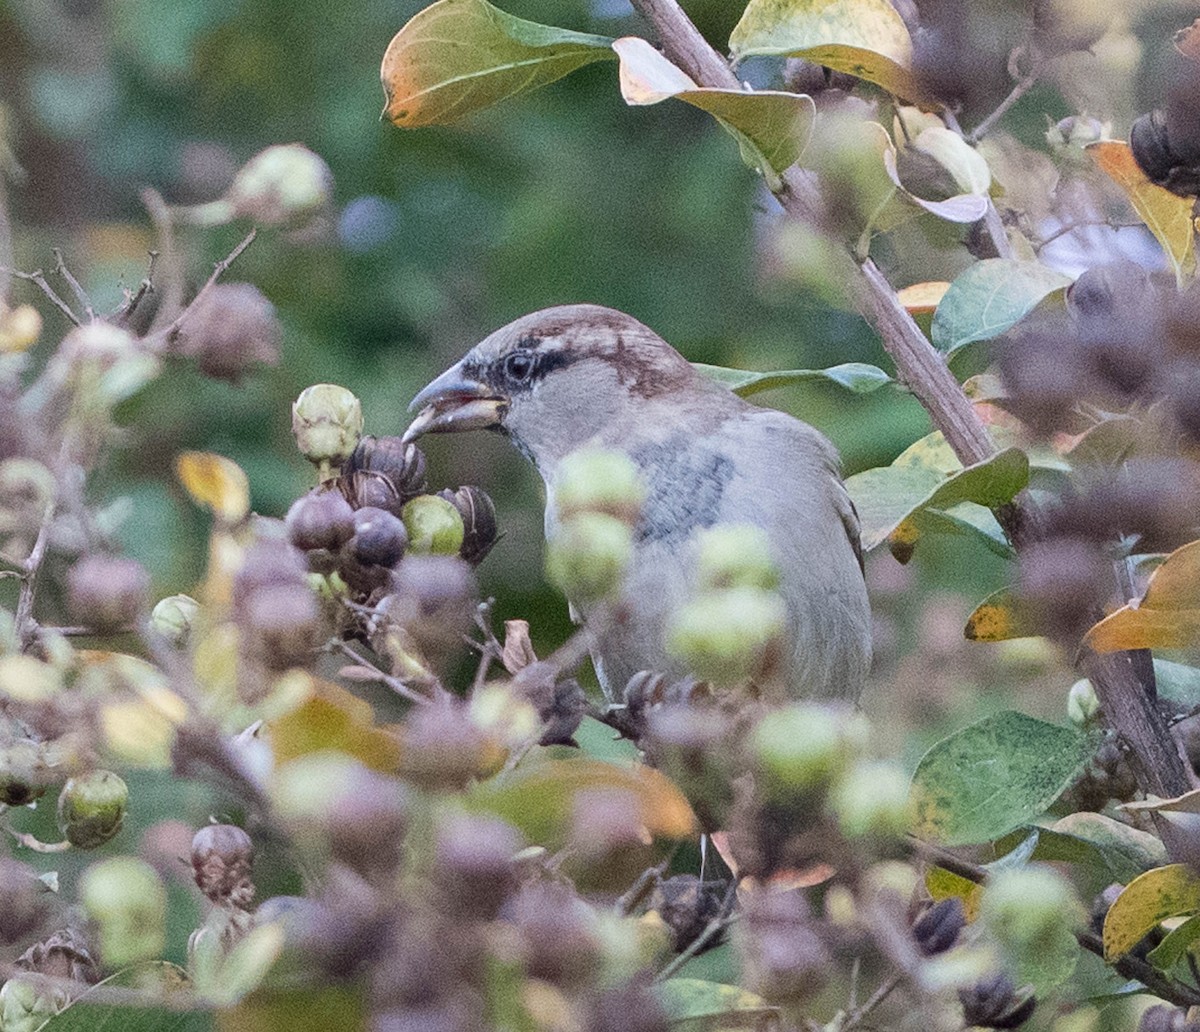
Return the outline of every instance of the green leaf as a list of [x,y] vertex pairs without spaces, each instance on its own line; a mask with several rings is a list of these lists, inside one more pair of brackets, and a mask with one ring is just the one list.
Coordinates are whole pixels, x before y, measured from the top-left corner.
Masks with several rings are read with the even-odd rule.
[[[163,961],[151,961],[118,971],[95,986],[87,989],[67,1005],[63,1011],[40,1027],[45,1032],[210,1032],[214,1026],[212,1012],[198,1008],[197,1002],[187,990],[188,983],[186,971],[176,965]],[[139,989],[147,994],[146,1006],[120,1006],[91,1002],[91,990],[114,986]],[[171,998],[178,1006],[154,1005],[152,995]]]
[[953,281],[934,314],[931,330],[932,342],[948,356],[972,341],[992,339],[1012,327],[1048,295],[1069,285],[1070,278],[1039,263],[996,258],[976,262]]
[[1200,907],[1200,880],[1187,864],[1171,864],[1146,872],[1129,883],[1109,908],[1104,922],[1103,937],[1105,959],[1110,961],[1118,959],[1127,953],[1165,918],[1194,914]]
[[811,136],[815,111],[812,99],[804,94],[764,90],[753,91],[700,87],[645,40],[638,37],[625,37],[612,42],[612,48],[620,59],[620,86],[623,97],[629,105],[652,105],[669,98],[679,99],[711,114],[739,140],[748,163],[770,179],[799,159]]
[[866,394],[896,382],[885,371],[874,365],[854,362],[841,364],[825,369],[808,369],[762,372],[747,371],[699,363],[693,364],[696,369],[744,397],[763,391],[815,381],[831,382],[856,394]]
[[1161,840],[1153,835],[1101,814],[1080,812],[1066,816],[1053,824],[1039,829],[1039,841],[1033,859],[1078,864],[1101,873],[1110,881],[1126,883],[1150,868],[1166,863],[1167,855]]
[[916,195],[906,188],[900,178],[895,147],[889,141],[882,153],[883,163],[888,176],[906,199],[935,215],[952,222],[969,223],[979,220],[986,213],[988,201],[987,192],[990,185],[990,173],[984,159],[959,136],[940,126],[924,129],[912,144],[913,148],[931,156],[950,172],[962,192],[942,200],[927,200]]
[[1094,739],[1072,728],[1050,724],[1014,711],[1005,711],[964,728],[933,746],[920,761],[911,784],[916,816],[914,831],[920,837],[949,846],[990,842],[1023,825],[1046,810],[1086,765],[1094,750]]
[[920,92],[911,74],[912,42],[903,20],[887,0],[750,0],[729,41],[735,62],[754,55],[793,55],[871,81],[900,96],[914,99]]
[[1016,554],[1003,529],[990,510],[978,504],[968,502],[957,505],[946,511],[929,508],[917,514],[916,519],[919,533],[946,533],[963,535],[976,539],[996,555],[1006,559],[1016,559]]
[[722,984],[691,978],[673,978],[656,987],[659,999],[667,1013],[671,1032],[708,1032],[713,1029],[729,1032],[760,1032],[777,1027],[780,1011],[758,996],[738,986]]
[[1009,448],[980,463],[967,467],[947,476],[925,467],[895,464],[868,470],[848,478],[846,485],[860,516],[863,548],[869,550],[884,542],[912,517],[926,509],[947,510],[963,502],[972,502],[992,508],[1009,502],[1029,482],[1028,458],[1017,448]]
[[392,39],[382,61],[381,76],[387,100],[384,115],[397,125],[406,128],[449,123],[501,101],[548,84],[585,65],[613,58],[612,39],[534,23],[509,15],[484,0],[438,0],[415,15]]
[[1200,706],[1200,668],[1172,661],[1156,659],[1153,662],[1158,696],[1190,708]]
[[1200,914],[1189,918],[1168,933],[1159,945],[1147,955],[1146,960],[1161,971],[1169,971],[1185,954],[1192,945],[1200,936]]

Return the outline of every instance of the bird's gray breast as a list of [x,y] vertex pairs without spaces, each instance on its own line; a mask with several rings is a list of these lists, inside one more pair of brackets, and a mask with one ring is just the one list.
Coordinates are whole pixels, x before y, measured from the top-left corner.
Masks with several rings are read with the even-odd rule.
[[638,543],[656,542],[671,543],[684,540],[695,530],[712,526],[718,521],[722,501],[727,487],[734,475],[734,464],[730,458],[698,442],[695,435],[679,434],[631,449],[630,456],[639,468],[648,493],[635,534]]

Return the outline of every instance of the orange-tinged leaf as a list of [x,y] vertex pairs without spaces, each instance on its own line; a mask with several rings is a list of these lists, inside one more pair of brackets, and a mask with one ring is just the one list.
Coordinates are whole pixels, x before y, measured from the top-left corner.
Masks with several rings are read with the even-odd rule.
[[629,105],[652,105],[669,98],[678,99],[706,111],[734,133],[749,161],[765,175],[781,172],[799,158],[809,140],[815,115],[814,102],[806,95],[779,91],[727,89],[700,87],[645,40],[638,37],[624,37],[613,42],[612,47],[620,59],[619,79],[623,97]]
[[1004,588],[990,594],[970,615],[964,630],[964,636],[971,641],[996,642],[1038,635],[1038,631],[1027,609],[1010,589]]
[[482,0],[439,0],[417,13],[392,39],[382,61],[381,76],[387,100],[384,115],[397,125],[406,128],[450,123],[505,99],[541,87],[591,62],[612,59],[611,39],[543,25],[514,17]]
[[337,685],[318,680],[315,693],[307,702],[270,724],[270,738],[277,763],[282,764],[297,757],[327,749],[335,749],[354,757],[373,769],[389,772],[395,771],[399,764],[401,750],[398,738],[374,723],[372,707],[368,703]]
[[1122,188],[1138,215],[1158,240],[1173,268],[1180,288],[1194,274],[1196,266],[1195,242],[1196,230],[1193,220],[1193,199],[1178,196],[1150,181],[1138,166],[1127,143],[1120,141],[1100,141],[1089,145],[1086,149],[1098,166]]
[[[739,893],[759,891],[780,892],[812,887],[827,882],[837,874],[836,868],[822,862],[803,869],[791,868],[776,871],[763,881],[751,876],[744,876],[739,883]],[[736,877],[739,873],[740,868],[729,841],[728,833],[719,831],[710,834],[709,838],[721,858]]]
[[905,23],[888,0],[751,0],[730,37],[730,47],[736,62],[753,55],[795,56],[877,83],[891,92],[913,100],[921,93],[911,73],[912,42]]
[[176,461],[177,476],[194,502],[211,510],[219,522],[230,525],[240,522],[249,513],[249,486],[247,476],[238,465],[231,460],[213,453],[190,451],[181,454]]
[[1130,649],[1186,647],[1200,639],[1200,541],[1194,541],[1172,552],[1150,577],[1146,591],[1141,601],[1132,601],[1095,624],[1085,635],[1084,643],[1099,653]]
[[967,922],[972,923],[978,916],[983,890],[981,885],[941,867],[933,866],[926,871],[925,880],[926,888],[935,903],[950,898],[957,898],[962,901]]
[[1200,879],[1186,864],[1172,864],[1149,871],[1130,882],[1110,907],[1104,921],[1103,940],[1105,960],[1117,960],[1127,953],[1164,919],[1196,913],[1200,908]]
[[910,314],[925,314],[933,312],[950,286],[949,281],[926,281],[910,285],[898,291],[898,297],[901,303]]
[[642,764],[625,764],[581,758],[566,760],[555,759],[528,761],[506,775],[475,785],[467,794],[465,801],[470,808],[496,813],[522,830],[532,842],[554,849],[565,845],[576,797],[597,790],[627,793],[642,826],[651,836],[677,839],[696,834],[698,824],[689,804],[678,788],[660,772]]

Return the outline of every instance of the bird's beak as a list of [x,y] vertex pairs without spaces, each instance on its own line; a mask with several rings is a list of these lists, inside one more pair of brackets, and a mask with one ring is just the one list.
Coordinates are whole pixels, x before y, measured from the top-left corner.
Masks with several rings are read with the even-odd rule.
[[490,427],[499,424],[508,407],[508,399],[500,396],[489,386],[465,374],[460,362],[443,373],[421,390],[410,404],[409,411],[419,410],[417,416],[403,435],[403,441],[409,442],[426,433],[458,431]]

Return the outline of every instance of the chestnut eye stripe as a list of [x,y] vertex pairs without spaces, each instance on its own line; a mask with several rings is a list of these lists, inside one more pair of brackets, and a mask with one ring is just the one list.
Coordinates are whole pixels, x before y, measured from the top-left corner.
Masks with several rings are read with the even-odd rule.
[[562,349],[556,349],[540,351],[528,350],[522,347],[486,364],[474,362],[464,364],[463,370],[466,375],[488,385],[491,389],[511,395],[529,389],[552,371],[571,365],[585,356]]

